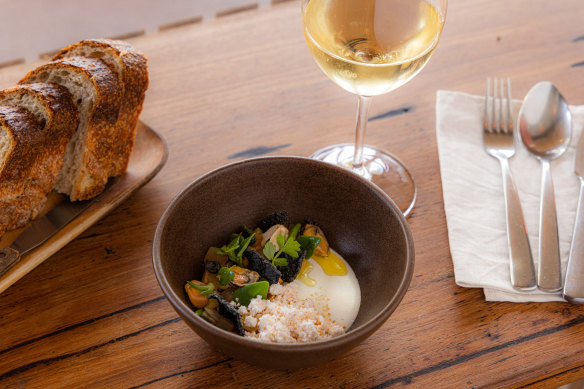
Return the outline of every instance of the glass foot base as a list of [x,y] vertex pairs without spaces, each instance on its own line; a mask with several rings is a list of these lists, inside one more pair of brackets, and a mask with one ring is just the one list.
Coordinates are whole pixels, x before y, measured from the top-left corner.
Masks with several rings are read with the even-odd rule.
[[347,168],[367,179],[374,183],[387,193],[407,217],[413,208],[416,200],[417,192],[416,186],[412,176],[407,167],[396,157],[390,153],[371,146],[365,146],[363,152],[363,165],[359,167],[353,167],[352,163],[354,151],[354,144],[346,143],[326,147],[315,152],[311,157],[312,158]]

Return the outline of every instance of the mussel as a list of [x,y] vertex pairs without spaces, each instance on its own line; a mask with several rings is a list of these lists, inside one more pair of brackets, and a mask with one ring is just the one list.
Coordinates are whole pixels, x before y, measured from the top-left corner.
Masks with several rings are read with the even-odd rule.
[[286,238],[288,238],[289,232],[288,228],[281,224],[276,224],[271,227],[263,233],[262,242],[262,247],[264,247],[268,241],[275,245],[277,250],[279,250],[279,246],[277,242],[278,235],[282,235]]
[[302,235],[307,236],[311,236],[320,237],[322,242],[318,245],[315,250],[315,254],[323,257],[328,255],[329,251],[329,245],[324,233],[321,228],[314,224],[307,223],[304,227]]
[[259,280],[260,276],[258,272],[248,269],[237,266],[234,266],[231,270],[234,274],[234,278],[230,283],[234,285],[240,287],[253,283],[257,282]]
[[202,279],[203,283],[212,282],[216,289],[223,290],[227,289],[230,285],[221,285],[217,277],[217,274],[220,268],[227,265],[228,259],[227,255],[218,254],[216,253],[217,247],[210,247],[207,252],[204,258],[204,262],[205,270]]

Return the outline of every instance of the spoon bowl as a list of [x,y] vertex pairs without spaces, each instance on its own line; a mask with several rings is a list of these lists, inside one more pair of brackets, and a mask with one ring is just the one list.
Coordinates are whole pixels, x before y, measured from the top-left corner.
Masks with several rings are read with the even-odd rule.
[[538,289],[548,292],[556,292],[562,289],[561,267],[555,198],[551,171],[550,160],[559,157],[566,151],[572,136],[572,116],[567,103],[556,87],[549,82],[540,82],[530,89],[524,100],[520,110],[518,122],[521,139],[527,150],[537,157],[542,162],[542,178],[540,202],[539,239]]
[[572,134],[572,117],[567,103],[557,88],[551,82],[540,82],[530,89],[524,100],[519,115],[519,125],[520,135],[524,145],[531,153],[540,158],[553,159],[562,155],[566,150],[570,142]]

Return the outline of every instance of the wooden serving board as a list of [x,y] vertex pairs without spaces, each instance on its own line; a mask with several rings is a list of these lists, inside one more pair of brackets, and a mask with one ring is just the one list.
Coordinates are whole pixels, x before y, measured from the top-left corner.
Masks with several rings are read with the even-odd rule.
[[[148,182],[159,172],[166,162],[168,155],[167,147],[163,138],[144,123],[138,122],[137,131],[134,147],[126,173],[121,176],[111,179],[103,193],[96,197],[83,212],[40,246],[25,254],[18,263],[0,278],[0,294],[13,284],[47,259],[119,205],[133,193]],[[7,232],[0,240],[0,247],[9,247],[27,227]],[[68,201],[64,195],[51,192],[48,197],[47,204],[42,212],[44,214],[63,201]]]

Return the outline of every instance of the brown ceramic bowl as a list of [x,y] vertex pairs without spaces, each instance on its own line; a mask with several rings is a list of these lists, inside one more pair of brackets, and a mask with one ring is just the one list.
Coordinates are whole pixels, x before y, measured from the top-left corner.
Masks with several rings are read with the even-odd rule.
[[[159,222],[154,238],[153,259],[155,273],[162,290],[181,318],[204,340],[223,353],[241,360],[268,368],[293,369],[315,365],[332,359],[358,345],[384,323],[400,303],[410,283],[414,264],[414,245],[408,225],[403,215],[386,193],[350,171],[322,162],[302,157],[264,157],[237,162],[217,169],[197,179],[182,191],[171,203]],[[256,341],[217,328],[195,314],[183,289],[186,280],[201,279],[203,272],[203,259],[208,247],[220,245],[227,241],[231,233],[244,224],[252,227],[270,213],[286,209],[292,222],[308,219],[316,221],[324,230],[331,246],[346,259],[356,274],[361,288],[361,306],[355,322],[345,334],[327,340],[301,344],[275,344]]]

